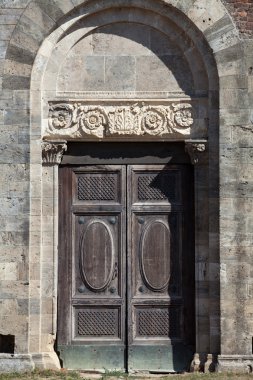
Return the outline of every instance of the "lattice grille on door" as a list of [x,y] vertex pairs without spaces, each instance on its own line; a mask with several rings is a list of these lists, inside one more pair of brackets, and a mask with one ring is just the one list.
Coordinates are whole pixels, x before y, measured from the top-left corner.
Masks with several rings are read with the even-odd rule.
[[102,310],[97,311],[93,310],[82,310],[77,313],[77,331],[79,336],[118,336],[118,310],[108,310],[100,311]]
[[116,192],[117,185],[116,176],[104,176],[91,175],[87,176],[78,176],[78,199],[86,201],[98,200],[102,200],[107,201],[115,200],[117,196],[117,190]]
[[180,316],[178,311],[175,307],[171,307],[167,309],[139,310],[137,314],[138,321],[137,326],[138,326],[137,331],[137,335],[142,336],[155,336],[170,337],[168,338],[175,337],[180,337]]
[[138,199],[143,201],[148,200],[165,200],[174,201],[178,198],[177,191],[178,193],[177,178],[177,173],[161,173],[157,174],[153,174],[145,175],[138,175]]

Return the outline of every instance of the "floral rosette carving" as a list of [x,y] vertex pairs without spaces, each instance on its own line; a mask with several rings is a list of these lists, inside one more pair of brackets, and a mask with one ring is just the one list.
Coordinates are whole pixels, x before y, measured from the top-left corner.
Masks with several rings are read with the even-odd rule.
[[44,138],[52,137],[57,138],[69,139],[90,137],[103,138],[120,135],[125,136],[138,136],[147,135],[155,137],[162,136],[182,138],[191,134],[192,126],[194,122],[194,115],[192,105],[187,102],[180,102],[175,101],[160,105],[148,105],[143,102],[139,102],[132,104],[106,104],[102,106],[89,104],[83,102],[77,103],[50,103],[49,110],[48,125],[45,129]]
[[107,116],[105,112],[101,108],[80,107],[80,125],[83,131],[87,134],[96,136],[102,138],[104,135],[104,128],[107,123]]
[[160,108],[159,109],[153,108],[146,108],[144,111],[144,115],[142,121],[142,126],[144,131],[148,134],[153,135],[157,135],[162,134],[165,132],[167,123],[166,112],[164,109]]
[[189,128],[193,123],[194,122],[193,117],[193,112],[191,104],[185,103],[181,103],[183,104],[172,104],[172,106],[174,110],[174,121],[176,125],[176,127],[183,128]]
[[53,135],[71,135],[76,134],[79,128],[77,114],[78,110],[78,106],[75,104],[57,104],[55,105],[51,104],[49,110],[49,115],[48,124],[49,132]]

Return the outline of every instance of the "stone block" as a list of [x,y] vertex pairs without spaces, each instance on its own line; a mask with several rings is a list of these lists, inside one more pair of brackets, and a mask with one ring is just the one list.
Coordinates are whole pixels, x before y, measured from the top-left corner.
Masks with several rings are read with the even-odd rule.
[[[14,76],[17,77],[30,77],[32,69],[32,66],[29,64],[21,63],[17,61],[7,60],[5,62],[4,73],[6,78]],[[14,91],[17,88],[13,88]]]
[[29,109],[28,109],[22,108],[24,109],[16,109],[6,110],[5,112],[4,119],[5,125],[21,125],[25,126],[29,125],[30,113]]
[[6,54],[8,43],[8,41],[0,40],[0,59],[4,59]]
[[40,264],[38,262],[34,263],[32,263],[34,262],[30,263],[30,280],[38,280],[36,279],[40,278]]
[[[6,25],[1,25],[1,40],[4,40],[9,41],[11,37],[13,31],[15,27],[15,24],[4,24]],[[0,19],[1,21],[1,16]]]
[[246,89],[247,87],[247,76],[245,75],[226,75],[221,77],[220,78],[220,84],[221,88],[226,89]]
[[65,1],[55,0],[37,0],[37,3],[43,12],[50,16],[51,20],[57,21],[62,17],[68,12],[73,9],[73,5],[70,0]]
[[2,83],[3,89],[14,90],[22,89],[26,89],[30,88],[30,77],[26,76],[16,75],[9,75],[5,74],[3,77],[3,81]]
[[249,107],[249,103],[248,94],[247,90],[243,89],[225,89],[221,88],[220,93],[220,107],[222,108],[231,109],[229,108],[235,109],[237,108],[241,110],[242,109],[248,109]]
[[0,354],[0,371],[1,373],[28,372],[34,370],[35,367],[31,355],[27,355],[17,354],[13,355],[9,354]]
[[28,231],[4,231],[0,231],[0,244],[5,245],[26,245],[28,238]]
[[38,278],[35,280],[29,280],[30,284],[29,289],[30,290],[29,297],[33,299],[40,299],[40,279]]
[[0,162],[1,164],[12,163],[25,163],[29,161],[29,145],[21,144],[0,144],[0,149],[2,153],[1,155]]
[[[193,86],[193,80],[188,65],[182,56],[152,56],[148,57],[136,57],[136,91],[154,91],[183,92],[190,93]],[[145,79],[149,78],[148,81]]]
[[[13,126],[9,126],[7,127],[3,126],[0,131],[0,140],[2,144],[17,144],[18,142],[18,127]],[[0,102],[1,104],[1,100]]]
[[11,8],[24,9],[28,4],[30,0],[1,0],[0,8]]
[[204,31],[209,28],[209,29],[215,30],[215,24],[223,18],[225,14],[225,10],[222,4],[219,0],[214,0],[211,7],[209,0],[197,0],[187,12],[187,16],[194,22],[200,30]]
[[59,77],[57,87],[59,91],[89,91],[104,90],[104,80],[105,82],[104,73],[104,66],[105,62],[104,57],[98,56],[86,56],[79,58],[75,59],[74,66],[72,58],[66,61],[66,63],[62,69]]
[[[52,315],[55,310],[54,309],[53,299],[51,298],[42,298],[42,314],[45,315]],[[51,318],[52,320],[52,317]]]
[[22,12],[22,9],[14,9],[16,8],[8,9],[10,8],[5,9],[1,8],[1,4],[0,7],[0,25],[15,25],[17,22]]
[[105,57],[105,89],[108,91],[135,91],[136,75],[135,59],[130,56],[119,56],[115,57]]
[[[131,24],[131,27],[126,27],[126,23],[118,23],[99,28],[96,33],[92,34],[92,39],[90,43],[93,49],[93,54],[101,56],[135,56],[150,55],[150,38],[151,28],[147,26],[138,24]],[[161,33],[158,34],[162,37]]]
[[[37,52],[45,36],[43,34],[41,30],[36,30],[36,25],[31,26],[32,22],[28,19],[22,19],[22,23],[19,23],[16,27],[12,35],[12,45],[15,45],[21,48],[21,49],[28,50],[33,56],[35,58]],[[27,30],[31,30],[29,34],[27,34]],[[33,29],[35,33],[33,36]]]
[[35,298],[30,298],[29,303],[29,311],[31,315],[36,315],[40,314],[41,307],[40,306],[40,300]]
[[[4,280],[1,276],[1,298],[4,299],[9,299],[13,298],[13,294],[15,294],[15,297],[22,298],[28,298],[28,285],[27,281],[9,280]],[[1,262],[0,267],[0,272],[3,273],[2,267],[3,268],[5,273],[5,266]]]
[[[221,18],[215,22],[215,23],[205,30],[204,34],[208,41],[209,42],[217,40],[223,36],[225,37],[225,35],[229,33],[234,31],[234,26],[229,15],[225,13],[222,18]],[[223,42],[223,50],[224,48],[224,40]]]
[[220,243],[222,247],[235,246],[251,246],[252,244],[252,240],[253,236],[252,232],[251,234],[235,232],[230,232],[226,231],[226,233],[222,233],[221,231],[220,238]]
[[[28,46],[21,47],[21,46],[11,44],[8,46],[8,50],[6,56],[6,57],[9,61],[13,61],[29,65],[33,66],[32,65],[34,61],[35,55],[35,54],[28,49]],[[1,41],[0,43],[0,53],[1,51]]]
[[29,228],[29,218],[26,216],[21,214],[21,213],[18,215],[9,215],[7,219],[6,217],[6,224],[5,222],[6,230],[9,231],[13,231],[24,232],[28,230]]
[[[22,16],[22,20],[24,17],[28,19],[37,26],[37,29],[48,30],[48,31],[54,28],[56,24],[54,20],[53,15],[50,15],[50,8],[51,10],[55,8],[54,4],[55,0],[47,1],[48,0],[39,1],[41,0],[37,0],[34,2],[30,2]],[[63,5],[66,1],[65,0],[61,2]]]

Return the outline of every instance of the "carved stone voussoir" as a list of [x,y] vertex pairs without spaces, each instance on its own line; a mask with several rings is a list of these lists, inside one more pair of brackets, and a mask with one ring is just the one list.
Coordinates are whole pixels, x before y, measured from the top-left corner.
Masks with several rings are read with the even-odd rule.
[[89,137],[101,138],[123,136],[142,136],[182,138],[189,136],[194,125],[194,113],[192,105],[189,101],[171,101],[163,105],[148,105],[143,102],[138,102],[134,104],[120,105],[115,104],[102,106],[79,103],[67,103],[63,102],[57,103],[52,103],[49,105],[48,126],[44,133],[44,138],[82,139]]
[[43,141],[41,145],[42,147],[42,160],[43,164],[47,165],[51,165],[60,164],[64,153],[67,149],[67,142],[65,141]]
[[207,141],[205,140],[198,140],[200,141],[194,140],[186,140],[185,143],[185,151],[189,154],[191,161],[192,165],[193,163],[194,165],[199,163],[201,155],[202,154],[206,151],[207,147]]

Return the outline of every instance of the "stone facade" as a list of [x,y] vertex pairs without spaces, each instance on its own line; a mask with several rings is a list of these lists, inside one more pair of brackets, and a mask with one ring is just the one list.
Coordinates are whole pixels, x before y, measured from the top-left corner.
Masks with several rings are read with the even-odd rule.
[[1,248],[0,263],[0,336],[15,335],[14,353],[0,352],[0,370],[25,370],[35,368],[59,368],[60,364],[54,346],[57,330],[58,192],[58,166],[69,141],[133,141],[184,141],[195,171],[195,198],[196,336],[196,353],[192,363],[192,369],[253,371],[252,345],[253,329],[253,273],[252,269],[253,223],[252,185],[253,181],[253,78],[252,1],[191,0],[0,0],[0,74],[1,78],[0,109],[1,138],[0,241]]

